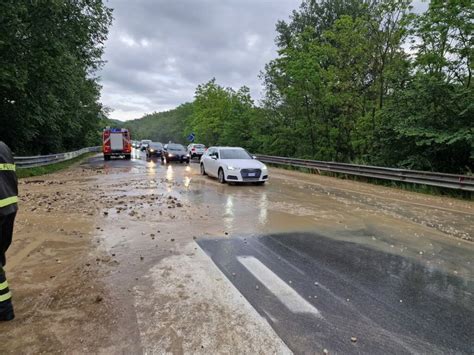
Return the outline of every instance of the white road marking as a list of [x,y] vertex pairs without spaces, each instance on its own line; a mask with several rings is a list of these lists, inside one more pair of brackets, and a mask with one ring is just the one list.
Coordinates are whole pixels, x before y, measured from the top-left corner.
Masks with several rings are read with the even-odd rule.
[[195,249],[197,243],[191,242],[180,250],[181,254],[165,258],[158,263],[143,276],[146,281],[135,286],[133,290],[141,346],[144,354],[168,354],[176,343],[176,339],[182,339],[176,352],[186,354],[268,354],[289,355],[293,354],[271,326],[269,322],[252,307],[239,291],[205,253],[201,248]]
[[256,258],[251,256],[238,256],[237,258],[240,263],[284,304],[289,310],[295,313],[309,313],[321,318],[322,316],[317,308],[316,308],[302,297],[292,288]]

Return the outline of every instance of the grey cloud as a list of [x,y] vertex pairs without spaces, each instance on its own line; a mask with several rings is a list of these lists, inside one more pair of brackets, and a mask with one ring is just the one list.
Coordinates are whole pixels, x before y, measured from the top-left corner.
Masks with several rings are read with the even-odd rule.
[[293,9],[299,6],[300,0],[136,0],[132,1],[120,0],[109,0],[108,5],[114,9],[115,20],[108,39],[104,59],[108,62],[100,73],[102,80],[102,99],[105,105],[115,110],[110,116],[119,119],[131,119],[146,113],[175,107],[184,102],[192,100],[196,86],[214,77],[224,86],[238,87],[245,85],[250,87],[254,95],[258,95],[261,89],[257,77],[260,70],[275,54],[274,41],[276,20],[287,19]]
[[170,109],[193,99],[195,86],[215,77],[219,84],[236,88],[245,85],[249,87],[254,98],[258,100],[262,88],[258,76],[266,63],[276,56],[274,41],[275,35],[275,24],[280,19],[287,20],[293,9],[299,8],[301,0],[109,0],[107,5],[114,9],[114,22],[109,35],[104,58],[107,62],[100,74],[103,86],[102,95],[103,103],[114,110],[110,117],[118,119],[128,119],[140,117],[145,113]]

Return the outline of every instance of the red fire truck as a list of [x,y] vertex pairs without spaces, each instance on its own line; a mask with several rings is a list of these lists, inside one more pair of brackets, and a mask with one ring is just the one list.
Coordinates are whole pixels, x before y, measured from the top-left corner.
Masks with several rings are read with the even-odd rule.
[[131,158],[131,145],[130,134],[127,129],[110,128],[108,127],[103,130],[103,148],[104,160],[109,160],[113,156],[122,156],[128,160]]

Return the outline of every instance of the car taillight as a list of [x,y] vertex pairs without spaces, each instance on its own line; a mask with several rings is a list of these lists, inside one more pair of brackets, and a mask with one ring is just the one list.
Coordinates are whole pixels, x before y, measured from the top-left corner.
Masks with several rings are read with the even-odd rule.
[[195,148],[192,148],[192,151],[195,151]]

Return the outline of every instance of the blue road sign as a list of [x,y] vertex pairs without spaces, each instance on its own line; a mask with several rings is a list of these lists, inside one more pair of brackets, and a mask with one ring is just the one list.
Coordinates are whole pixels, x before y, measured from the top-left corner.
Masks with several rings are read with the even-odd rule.
[[187,138],[188,141],[190,142],[194,142],[195,138],[195,134],[193,133],[191,133]]

